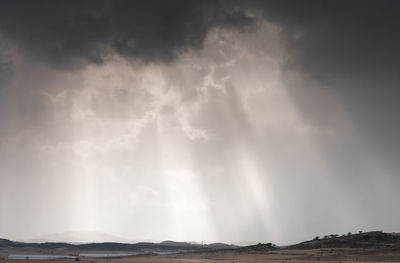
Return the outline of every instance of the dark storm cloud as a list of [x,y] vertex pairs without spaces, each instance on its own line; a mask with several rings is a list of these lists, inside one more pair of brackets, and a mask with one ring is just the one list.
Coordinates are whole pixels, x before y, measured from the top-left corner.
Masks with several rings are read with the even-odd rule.
[[[3,45],[0,42],[0,86],[1,84],[0,89],[5,86],[5,85],[13,74],[12,65],[12,61],[8,59],[5,53]],[[0,38],[1,40],[1,36]]]
[[108,50],[113,50],[123,56],[134,57],[146,61],[170,61],[180,50],[192,47],[196,48],[201,47],[205,36],[210,28],[217,25],[222,26],[239,26],[251,23],[252,19],[245,15],[241,9],[236,9],[216,1],[163,1],[157,0],[143,1],[25,1],[3,1],[0,5],[0,30],[6,38],[20,47],[26,52],[36,58],[57,66],[65,66],[79,58],[94,63],[101,63]]
[[[4,59],[0,57],[0,84],[4,85],[9,79],[12,75],[13,71],[12,70],[12,65],[10,61],[4,60]],[[1,91],[1,86],[0,89]]]
[[[201,48],[205,37],[211,28],[218,26],[225,27],[238,27],[251,24],[255,18],[247,14],[253,13],[281,27],[284,40],[290,58],[286,65],[286,71],[300,70],[327,87],[334,94],[340,98],[341,102],[370,144],[381,152],[384,160],[388,161],[392,170],[396,170],[400,144],[397,136],[400,132],[400,125],[397,117],[400,107],[398,103],[400,78],[400,53],[398,47],[400,46],[399,21],[400,3],[396,1],[334,1],[330,0],[324,1],[311,0],[305,1],[160,1],[27,1],[17,0],[15,1],[1,1],[0,6],[0,36],[10,44],[14,44],[31,57],[61,68],[75,66],[77,62],[101,63],[110,50],[126,57],[136,58],[145,61],[171,61],[180,51],[190,48]],[[320,110],[321,102],[310,101],[319,96],[307,96],[307,87],[299,85],[286,76],[287,88],[303,114],[303,117],[317,123],[331,121],[329,115]],[[12,71],[11,64],[5,59],[0,59],[0,80],[6,80]]]
[[[291,59],[286,65],[288,71],[294,68],[299,69],[323,85],[340,98],[342,104],[349,113],[371,147],[377,150],[393,171],[398,170],[398,161],[400,142],[397,137],[400,132],[400,125],[398,121],[400,88],[400,36],[399,32],[400,22],[400,1],[361,1],[357,0],[347,1],[331,1],[269,1],[251,2],[252,8],[262,11],[264,17],[268,20],[280,24]],[[303,88],[288,80],[288,88],[294,100],[303,111],[305,118],[316,118],[320,111],[312,106],[320,103],[311,102]]]
[[[37,234],[46,229],[57,232],[61,229],[96,227],[149,239],[166,238],[165,233],[184,232],[189,234],[170,238],[202,239],[215,228],[228,243],[235,238],[265,238],[268,228],[282,241],[300,240],[326,231],[347,232],[354,226],[367,229],[384,227],[391,232],[396,229],[400,213],[392,210],[399,197],[398,158],[400,151],[397,96],[399,53],[397,2],[381,1],[177,1],[100,1],[54,0],[32,1],[9,0],[0,2],[0,194],[0,232],[22,237]],[[175,218],[188,218],[178,230],[173,227]],[[217,27],[234,27],[236,30],[210,30]],[[20,216],[27,206],[32,217]],[[131,59],[147,62],[167,62],[163,63],[131,63]],[[237,30],[246,25],[253,25],[252,30]],[[122,224],[109,224],[114,217]],[[69,216],[78,214],[85,220]],[[147,229],[154,229],[147,238]],[[48,215],[49,206],[55,213]],[[22,194],[15,200],[15,192]]]
[[56,64],[69,61],[76,58],[84,58],[92,62],[101,62],[106,48],[110,48],[125,56],[134,56],[146,61],[153,60],[162,60],[167,61],[173,58],[177,51],[186,47],[201,47],[205,36],[210,28],[217,26],[241,26],[252,23],[253,19],[247,15],[246,10],[261,11],[266,19],[281,25],[286,34],[289,46],[299,65],[324,81],[336,81],[336,75],[347,75],[373,73],[382,75],[394,73],[400,62],[398,49],[400,37],[397,31],[399,24],[398,14],[400,5],[397,1],[243,1],[185,1],[181,0],[167,1],[156,0],[146,1],[34,1],[19,0],[15,1],[2,1],[0,11],[0,29],[4,36],[35,56]]
[[277,22],[283,26],[288,33],[290,46],[298,59],[301,66],[312,72],[321,79],[334,81],[336,75],[345,75],[370,73],[381,74],[392,74],[398,68],[400,55],[398,48],[400,41],[400,36],[397,32],[400,25],[399,13],[400,5],[398,1],[354,1],[266,1],[263,5],[266,18]]

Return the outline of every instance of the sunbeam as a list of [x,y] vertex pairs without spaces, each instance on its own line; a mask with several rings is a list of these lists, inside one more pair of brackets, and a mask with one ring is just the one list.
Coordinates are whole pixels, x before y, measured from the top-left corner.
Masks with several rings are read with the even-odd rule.
[[[347,12],[343,3],[295,4],[284,1],[159,1],[148,3],[144,1],[83,1],[82,7],[77,1],[18,1],[24,8],[5,0],[0,9],[0,234],[15,240],[24,240],[48,234],[72,231],[108,233],[130,241],[169,240],[236,243],[240,242],[290,244],[326,233],[345,233],[362,229],[394,231],[400,219],[400,212],[393,211],[399,197],[399,122],[397,58],[398,39],[392,39],[390,12],[380,5],[378,9],[357,5]],[[389,14],[384,17],[374,12],[380,8]],[[365,16],[376,16],[372,24]]]

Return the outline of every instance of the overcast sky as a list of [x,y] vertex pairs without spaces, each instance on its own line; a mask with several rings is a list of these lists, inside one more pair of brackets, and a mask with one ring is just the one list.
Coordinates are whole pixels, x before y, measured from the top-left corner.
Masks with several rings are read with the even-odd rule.
[[394,1],[174,1],[45,1],[6,0],[0,2],[0,237],[23,240],[51,233],[70,231],[97,231],[135,240],[179,240],[236,242],[247,241],[288,244],[323,235],[372,230],[400,231],[400,175],[400,118],[400,74],[400,1]]

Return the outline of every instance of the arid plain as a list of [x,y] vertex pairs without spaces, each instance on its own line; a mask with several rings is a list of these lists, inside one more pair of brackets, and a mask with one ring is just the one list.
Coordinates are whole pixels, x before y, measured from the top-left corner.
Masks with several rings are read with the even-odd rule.
[[[244,263],[267,262],[276,263],[289,262],[293,263],[298,262],[384,262],[400,262],[400,248],[398,247],[395,249],[324,249],[296,250],[287,249],[265,252],[225,251],[191,253],[182,253],[171,255],[145,255],[125,257],[110,259],[104,259],[82,258],[79,262],[86,263],[130,263],[163,263],[186,262],[198,263],[203,262],[234,263]],[[35,262],[62,263],[71,263],[76,261],[72,259],[64,259],[62,260],[28,260]],[[3,263],[21,263],[22,260],[8,259],[4,259]]]

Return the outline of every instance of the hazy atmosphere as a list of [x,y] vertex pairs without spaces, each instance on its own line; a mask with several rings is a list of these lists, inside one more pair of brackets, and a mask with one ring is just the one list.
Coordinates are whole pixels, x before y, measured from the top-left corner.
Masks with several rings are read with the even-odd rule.
[[400,168],[400,103],[400,33],[400,1],[176,1],[59,1],[6,1],[0,1],[0,237],[16,240],[28,240],[55,233],[72,232],[100,232],[130,240],[166,240],[238,243],[243,242],[269,242],[289,244],[322,235],[372,230],[399,232]]

